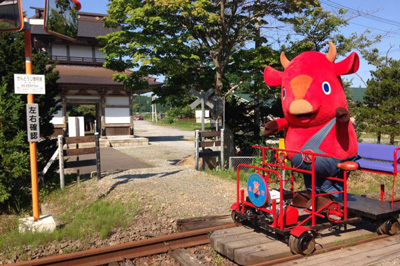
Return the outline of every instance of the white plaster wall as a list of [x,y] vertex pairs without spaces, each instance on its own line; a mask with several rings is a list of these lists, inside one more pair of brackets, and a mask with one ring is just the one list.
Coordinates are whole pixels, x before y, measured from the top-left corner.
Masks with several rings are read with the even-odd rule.
[[100,49],[99,47],[95,47],[95,57],[98,58],[105,58],[105,54],[101,51],[98,49]]
[[84,117],[74,117],[70,116],[69,118],[68,116],[68,136],[71,137],[85,136],[84,125]]
[[55,56],[67,56],[67,49],[65,45],[53,44],[51,50],[52,48],[52,55]]
[[54,125],[61,125],[63,124],[62,109],[61,109],[56,113],[54,114],[52,120],[50,122]]
[[70,45],[70,56],[83,57],[88,57],[92,58],[92,47],[86,46],[78,46]]
[[127,96],[124,96],[120,97],[105,97],[107,106],[108,105],[129,105],[129,97]]
[[130,123],[130,121],[129,108],[105,108],[105,123],[108,124],[128,123]]

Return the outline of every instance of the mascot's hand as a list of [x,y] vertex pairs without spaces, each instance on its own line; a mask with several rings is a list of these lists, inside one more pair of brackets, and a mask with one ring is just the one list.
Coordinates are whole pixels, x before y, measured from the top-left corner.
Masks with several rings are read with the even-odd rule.
[[267,122],[265,125],[264,135],[270,135],[276,133],[278,130],[278,123],[275,121],[269,121],[271,122]]
[[350,118],[350,114],[348,110],[342,107],[338,107],[336,110],[336,118],[338,122],[346,123],[349,122]]

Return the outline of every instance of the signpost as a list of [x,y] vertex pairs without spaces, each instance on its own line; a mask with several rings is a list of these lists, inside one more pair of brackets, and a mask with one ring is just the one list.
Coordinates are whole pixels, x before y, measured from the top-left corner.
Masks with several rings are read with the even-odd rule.
[[28,142],[38,142],[40,137],[39,115],[39,108],[38,104],[28,104],[26,105],[27,123],[27,128]]
[[[38,181],[37,158],[36,142],[29,142],[30,151],[31,171],[32,198],[33,212],[33,220],[35,221],[39,220],[40,216],[39,209],[39,204]],[[32,75],[32,54],[31,33],[31,29],[28,17],[25,20],[24,32],[25,42],[25,55],[26,61],[25,59],[26,75]],[[27,104],[34,104],[34,94],[28,92],[27,97]]]
[[[27,94],[28,136],[30,151],[31,181],[32,189],[33,222],[40,220],[39,211],[38,178],[37,164],[36,143],[40,139],[39,122],[38,106],[34,104],[34,94],[45,94],[44,75],[32,75],[32,56],[31,27],[29,18],[22,19],[23,17],[21,0],[0,0],[0,32],[24,30],[25,46],[25,58],[26,75],[15,75],[15,93],[20,94]],[[73,37],[68,35],[74,33],[78,26],[78,17],[77,12],[81,6],[78,0],[58,0],[57,4],[54,0],[47,0],[45,11],[51,11],[53,15],[57,15],[57,8],[64,8],[62,13],[64,20],[57,20],[56,22],[61,22],[60,28],[65,29],[63,38],[67,39]],[[55,26],[48,30],[52,34],[57,34],[59,29]],[[47,14],[48,23],[53,18]],[[64,4],[69,6],[65,10]],[[31,121],[28,120],[31,115]],[[51,3],[55,3],[53,6]]]
[[45,75],[34,75],[18,74],[14,74],[15,94],[45,94]]
[[209,89],[206,93],[202,90],[199,92],[193,89],[191,89],[190,92],[195,96],[198,98],[191,104],[190,105],[191,109],[197,108],[196,107],[200,104],[201,104],[202,118],[202,131],[206,130],[205,129],[204,121],[205,113],[205,105],[212,109],[214,108],[214,103],[208,99],[212,94],[214,91],[213,89]]

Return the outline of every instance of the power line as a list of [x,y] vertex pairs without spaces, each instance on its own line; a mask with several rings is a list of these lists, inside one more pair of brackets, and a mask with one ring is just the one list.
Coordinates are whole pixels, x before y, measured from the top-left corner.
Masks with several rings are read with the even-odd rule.
[[327,5],[336,9],[339,9],[344,8],[350,10],[354,13],[358,14],[359,15],[363,15],[365,18],[394,26],[396,26],[400,27],[400,22],[384,18],[374,15],[369,14],[347,6],[334,2],[330,0],[321,0],[321,2]]
[[355,25],[364,27],[370,29],[372,29],[384,32],[389,34],[393,34],[400,35],[400,33],[390,31],[377,28],[369,26],[363,25],[358,23],[352,22],[348,22]]

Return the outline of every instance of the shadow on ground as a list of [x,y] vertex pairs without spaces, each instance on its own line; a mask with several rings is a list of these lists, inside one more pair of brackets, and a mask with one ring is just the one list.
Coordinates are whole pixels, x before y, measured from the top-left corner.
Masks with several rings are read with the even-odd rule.
[[104,193],[104,195],[106,195],[110,193],[117,187],[120,185],[122,185],[130,182],[135,179],[143,179],[158,176],[159,178],[163,178],[168,176],[173,175],[182,171],[183,170],[177,170],[173,171],[158,173],[153,173],[139,174],[125,175],[113,178],[115,180],[119,180],[119,181],[115,183],[109,188],[107,192]]

